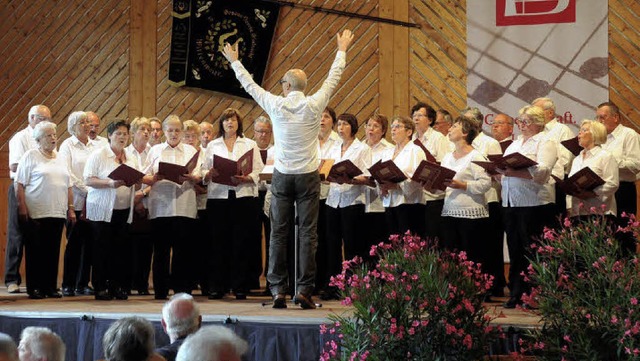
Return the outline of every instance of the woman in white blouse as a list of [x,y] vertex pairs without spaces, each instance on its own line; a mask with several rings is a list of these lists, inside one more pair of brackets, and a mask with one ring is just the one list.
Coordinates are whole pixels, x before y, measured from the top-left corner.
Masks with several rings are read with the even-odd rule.
[[27,284],[27,292],[30,299],[57,298],[63,297],[57,290],[58,260],[62,230],[67,219],[72,225],[76,219],[73,203],[73,197],[68,169],[64,160],[58,157],[55,149],[57,144],[56,125],[48,121],[42,121],[35,126],[33,135],[38,145],[38,149],[32,149],[26,152],[19,161],[15,180],[16,184],[16,196],[18,203],[18,213],[22,230],[25,236],[25,253]]
[[596,209],[596,214],[604,214],[614,218],[617,212],[615,194],[619,185],[618,165],[614,157],[607,151],[601,148],[601,145],[605,143],[607,139],[607,134],[605,126],[598,122],[591,120],[584,120],[581,125],[578,135],[579,145],[584,148],[578,156],[574,158],[569,176],[573,175],[584,168],[587,167],[606,182],[602,185],[597,187],[592,191],[584,191],[578,196],[567,196],[567,204],[568,212],[571,217],[575,217],[588,219],[594,215],[592,208]]
[[458,117],[448,131],[449,140],[455,145],[454,151],[444,156],[441,166],[456,171],[455,176],[447,184],[442,214],[443,224],[442,230],[444,246],[451,250],[465,251],[470,260],[484,264],[487,257],[484,251],[487,249],[485,242],[488,235],[489,216],[485,194],[491,188],[491,179],[483,168],[471,162],[474,161],[486,161],[485,157],[471,145],[480,130],[477,124],[472,120],[465,117]]
[[[342,261],[342,247],[344,241],[344,253],[345,259],[349,260],[356,256],[364,257],[369,254],[368,243],[364,235],[364,214],[365,206],[364,185],[366,178],[362,174],[351,180],[345,177],[330,180],[329,190],[325,204],[326,228],[326,257],[324,261],[328,275],[336,275],[340,273]],[[365,173],[371,164],[371,153],[369,147],[355,138],[358,128],[357,118],[351,114],[345,113],[337,116],[337,130],[340,140],[335,142],[329,153],[329,158],[334,160],[334,164],[343,161],[348,160]],[[328,288],[328,285],[323,285],[326,291],[320,295],[322,299],[330,299],[337,298],[337,292]]]
[[87,193],[87,188],[84,181],[83,172],[88,157],[98,147],[89,138],[89,122],[88,115],[82,111],[71,112],[68,118],[67,128],[71,136],[61,143],[58,156],[66,162],[69,171],[74,199],[73,203],[77,221],[73,226],[67,225],[66,230],[67,243],[64,254],[64,266],[62,286],[63,296],[86,295],[93,295],[93,290],[88,286],[90,277],[92,254],[91,248],[92,240],[91,225],[85,220],[85,201]]
[[[250,288],[250,269],[248,251],[261,241],[257,236],[257,227],[259,227],[259,210],[257,205],[259,173],[264,167],[256,142],[243,136],[242,118],[235,108],[227,108],[219,118],[219,136],[208,144],[204,164],[205,180],[208,184],[207,215],[210,232],[208,256],[208,281],[209,299],[221,299],[229,289],[233,289],[236,299],[245,299]],[[232,178],[233,186],[214,182],[218,173],[213,155],[236,161],[249,151],[253,152],[252,172],[247,175],[239,175]]]
[[85,167],[84,174],[85,182],[89,188],[86,204],[86,218],[92,222],[94,237],[92,283],[95,289],[95,300],[128,299],[127,291],[130,286],[127,278],[131,266],[130,251],[129,225],[132,220],[134,193],[134,186],[127,187],[123,181],[110,179],[108,175],[122,164],[126,164],[135,169],[137,165],[136,159],[129,153],[125,149],[129,139],[129,125],[123,121],[111,122],[107,127],[109,146],[101,148],[90,155]]
[[408,179],[397,184],[393,183],[382,183],[377,186],[381,195],[390,234],[402,234],[409,230],[412,234],[422,235],[424,231],[424,217],[425,211],[423,186],[419,183],[410,179],[422,160],[426,160],[426,154],[410,140],[415,129],[415,123],[408,118],[399,116],[394,118],[391,127],[391,138],[396,143],[395,147],[386,150],[381,157],[382,161],[392,160]]
[[535,237],[541,236],[545,226],[553,226],[555,214],[555,192],[554,185],[550,181],[550,176],[557,159],[557,146],[555,142],[548,140],[542,132],[544,128],[544,114],[541,108],[534,106],[526,106],[519,111],[520,116],[517,120],[522,136],[513,142],[505,151],[504,156],[514,153],[518,153],[538,163],[528,168],[519,170],[507,168],[500,178],[502,187],[502,199],[504,214],[505,229],[509,251],[510,263],[509,279],[510,299],[504,304],[504,308],[513,308],[518,304],[522,303],[521,296],[530,290],[530,286],[520,274],[526,272],[531,254],[530,246]]
[[200,182],[200,167],[196,165],[191,172],[180,175],[177,183],[166,179],[158,173],[160,161],[185,166],[197,152],[195,148],[181,142],[183,128],[181,120],[175,115],[169,115],[163,122],[163,131],[166,141],[152,147],[148,154],[146,174],[143,179],[144,183],[151,186],[147,202],[154,241],[153,273],[154,293],[154,299],[166,299],[170,288],[176,293],[182,292],[191,293],[194,283],[194,247],[196,243],[193,232],[197,211],[194,184]]

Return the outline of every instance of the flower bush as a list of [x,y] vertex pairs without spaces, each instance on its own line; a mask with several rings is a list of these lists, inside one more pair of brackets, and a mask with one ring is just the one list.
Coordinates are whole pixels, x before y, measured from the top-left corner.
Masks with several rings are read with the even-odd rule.
[[[537,309],[531,312],[540,313],[544,326],[528,333],[527,341],[521,340],[521,352],[535,355],[541,360],[640,360],[640,307],[638,303],[640,296],[640,270],[637,257],[624,256],[615,236],[616,229],[610,227],[605,216],[599,214],[586,221],[572,223],[567,219],[559,230],[545,229],[543,237],[537,246],[526,277],[535,285],[530,294],[523,297],[525,306]],[[624,231],[637,231],[638,223],[632,215],[629,225]]]
[[465,253],[452,253],[440,250],[417,237],[407,234],[401,237],[397,235],[391,237],[389,242],[373,246],[370,254],[377,262],[365,262],[358,257],[343,263],[342,273],[332,278],[332,285],[338,287],[345,298],[343,304],[352,306],[353,313],[329,316],[334,323],[330,326],[321,325],[321,333],[334,336],[326,344],[320,360],[480,360],[488,351],[488,345],[502,334],[499,329],[490,325],[490,318],[482,305],[483,297],[491,286],[490,276],[482,273],[479,265],[467,260]]

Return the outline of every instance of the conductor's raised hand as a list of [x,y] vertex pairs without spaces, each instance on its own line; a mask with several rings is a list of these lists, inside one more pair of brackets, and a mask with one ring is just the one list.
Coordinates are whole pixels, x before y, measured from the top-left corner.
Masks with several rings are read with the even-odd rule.
[[232,45],[226,42],[222,52],[224,56],[229,62],[229,63],[233,63],[234,61],[238,60],[238,46],[237,41],[236,43]]
[[348,48],[352,41],[354,37],[353,33],[348,29],[345,29],[342,34],[342,36],[339,32],[337,35],[337,40],[338,50],[341,51],[347,51]]

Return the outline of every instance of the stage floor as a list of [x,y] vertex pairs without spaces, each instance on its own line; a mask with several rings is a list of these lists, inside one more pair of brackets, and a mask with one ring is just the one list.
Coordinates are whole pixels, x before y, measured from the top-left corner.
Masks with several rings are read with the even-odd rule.
[[[92,316],[98,318],[116,319],[124,316],[139,315],[154,321],[159,321],[162,307],[165,301],[154,300],[152,296],[131,296],[125,301],[95,301],[92,296],[78,296],[59,299],[29,300],[23,287],[20,294],[8,294],[5,288],[0,288],[0,315],[16,317],[51,318]],[[210,300],[196,293],[194,296],[200,307],[204,322],[213,322],[222,321],[230,317],[234,321],[239,320],[252,322],[279,323],[319,324],[328,322],[327,316],[332,313],[340,314],[349,312],[350,308],[342,305],[339,301],[325,301],[315,300],[322,303],[322,307],[312,310],[303,310],[290,302],[287,309],[272,309],[269,297],[250,296],[245,300],[235,300],[232,295],[220,300]],[[494,324],[517,328],[530,328],[539,324],[540,318],[535,314],[516,309],[503,309],[502,304],[507,298],[496,298],[497,302],[484,304],[493,320]]]

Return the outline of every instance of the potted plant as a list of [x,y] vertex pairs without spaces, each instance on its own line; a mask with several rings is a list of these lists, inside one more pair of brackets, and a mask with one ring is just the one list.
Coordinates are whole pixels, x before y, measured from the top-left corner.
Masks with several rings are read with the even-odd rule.
[[536,355],[539,360],[640,360],[640,269],[637,256],[624,256],[615,237],[615,231],[638,231],[638,223],[632,215],[627,229],[613,229],[604,215],[595,215],[587,221],[571,221],[567,218],[559,230],[545,229],[543,237],[535,248],[535,252],[529,268],[527,277],[535,286],[530,294],[523,297],[524,304],[540,315],[544,326],[530,332],[526,340],[521,340],[523,353]]
[[381,243],[371,249],[370,258],[366,261],[358,257],[344,262],[342,273],[332,278],[332,285],[338,287],[344,297],[343,304],[352,306],[352,313],[329,315],[334,324],[321,326],[321,333],[333,336],[326,344],[320,360],[478,360],[488,353],[488,345],[502,335],[500,329],[490,325],[490,318],[482,305],[483,297],[491,286],[490,276],[482,273],[480,267],[467,259],[465,253],[454,253],[439,250],[436,246],[407,233],[403,236],[392,236],[389,243]]

